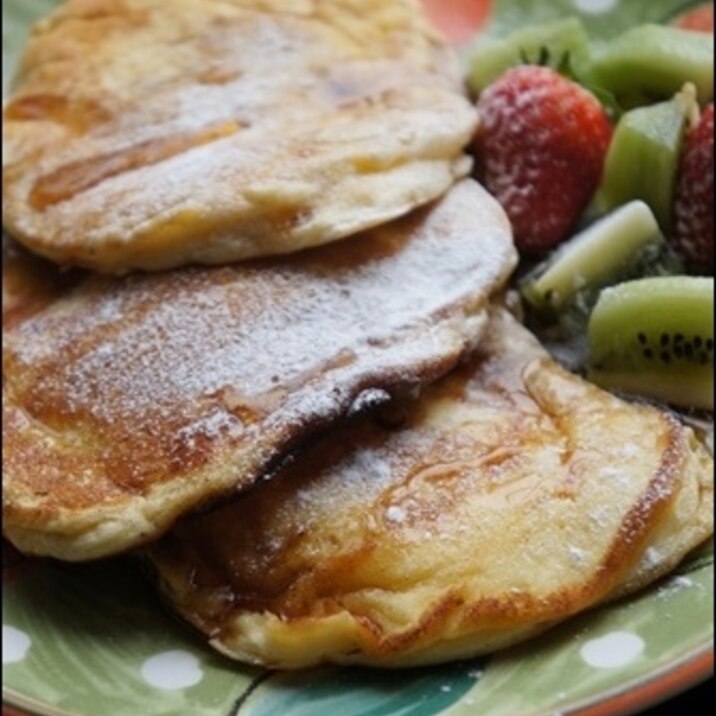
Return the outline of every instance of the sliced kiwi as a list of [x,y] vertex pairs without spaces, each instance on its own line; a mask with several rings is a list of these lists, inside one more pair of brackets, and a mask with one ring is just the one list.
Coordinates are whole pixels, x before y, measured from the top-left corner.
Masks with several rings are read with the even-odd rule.
[[714,280],[710,278],[680,276],[661,278],[648,278],[626,283],[603,291],[590,319],[588,330],[589,354],[589,379],[605,388],[656,399],[679,406],[713,410],[714,330]]
[[687,85],[684,90],[671,100],[648,107],[635,109],[623,115],[616,129],[607,155],[602,183],[597,195],[597,202],[603,211],[609,211],[631,200],[640,199],[649,205],[665,234],[669,231],[674,188],[688,119],[696,107],[693,86]]
[[521,292],[526,301],[539,311],[550,314],[556,314],[574,301],[576,295],[584,290],[593,291],[617,282],[628,273],[631,267],[638,263],[649,245],[665,243],[657,222],[652,212],[644,202],[634,201],[618,209],[608,216],[598,221],[559,248],[546,262],[529,274],[521,284]]
[[502,39],[494,40],[486,40],[478,46],[470,59],[469,82],[473,91],[478,94],[508,69],[523,64],[547,65],[556,68],[567,66],[575,67],[587,63],[589,54],[589,43],[587,34],[581,22],[575,18],[562,20],[519,30]]
[[687,82],[693,82],[697,88],[699,101],[705,104],[713,99],[714,67],[714,39],[712,34],[700,34],[662,25],[650,24],[636,27],[619,36],[591,55],[586,71],[590,81],[611,91],[619,96],[625,95],[632,96],[642,94],[658,99],[672,96]]

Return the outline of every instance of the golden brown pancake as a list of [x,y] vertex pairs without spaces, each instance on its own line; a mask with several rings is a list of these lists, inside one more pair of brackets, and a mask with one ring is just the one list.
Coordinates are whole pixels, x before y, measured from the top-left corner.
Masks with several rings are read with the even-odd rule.
[[89,559],[120,551],[157,537],[184,513],[246,489],[312,434],[351,412],[366,408],[445,374],[478,342],[484,326],[486,299],[506,282],[517,260],[508,223],[499,205],[475,182],[465,180],[434,206],[346,241],[283,258],[236,265],[116,278],[90,277],[41,310],[6,322],[4,340],[3,523],[6,536],[22,551],[74,560]]
[[504,310],[497,309],[473,361],[425,391],[419,402],[406,408],[401,428],[372,419],[332,433],[288,467],[270,484],[261,485],[223,510],[185,522],[148,551],[172,606],[207,636],[214,647],[235,659],[277,668],[300,668],[324,662],[400,667],[467,658],[515,643],[600,602],[642,586],[662,576],[712,533],[713,462],[691,431],[657,408],[623,402],[558,367],[530,334]]
[[223,264],[245,258],[285,253],[337,240],[396,218],[439,197],[471,168],[463,150],[475,130],[477,114],[464,95],[457,60],[428,23],[417,0],[171,0],[70,0],[33,29],[4,117],[4,222],[14,236],[32,249],[56,261],[119,274],[135,268],[154,270],[190,263]]

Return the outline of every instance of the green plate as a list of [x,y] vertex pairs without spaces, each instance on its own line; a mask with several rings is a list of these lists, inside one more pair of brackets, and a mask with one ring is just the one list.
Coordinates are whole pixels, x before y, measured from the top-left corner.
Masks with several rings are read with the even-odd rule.
[[[473,716],[559,716],[569,714],[616,716],[635,712],[705,679],[713,669],[713,550],[705,549],[682,566],[672,577],[640,596],[579,617],[539,639],[486,659],[400,673],[328,668],[290,675],[242,668],[207,649],[199,637],[168,614],[134,562],[126,559],[81,566],[25,560],[5,544],[3,551],[3,683],[4,715],[20,713],[74,716],[390,716]],[[580,12],[594,35],[603,37],[642,20],[661,20],[694,3],[668,0],[497,0],[487,30],[493,32]],[[57,4],[54,0],[3,0],[3,88],[24,40],[29,24]],[[470,1],[440,0],[445,11],[460,13]]]

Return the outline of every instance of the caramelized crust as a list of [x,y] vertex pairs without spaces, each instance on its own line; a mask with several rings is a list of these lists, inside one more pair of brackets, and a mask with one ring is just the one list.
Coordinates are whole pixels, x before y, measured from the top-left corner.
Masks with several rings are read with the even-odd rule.
[[155,270],[191,263],[223,264],[242,259],[288,252],[337,240],[389,221],[437,198],[469,172],[470,162],[462,153],[476,127],[476,112],[464,96],[457,60],[429,25],[416,0],[172,0],[170,8],[165,0],[70,0],[33,29],[3,117],[4,224],[19,241],[55,261],[118,274],[135,268]]
[[416,665],[469,657],[517,642],[597,603],[645,585],[663,575],[712,533],[713,462],[691,432],[667,414],[651,407],[627,404],[559,368],[525,329],[503,310],[497,308],[474,360],[427,390],[417,404],[406,405],[403,425],[369,418],[331,434],[266,484],[217,512],[184,523],[147,552],[172,606],[206,635],[217,649],[235,658],[276,668],[306,667],[323,662],[356,663],[390,667]]
[[[480,339],[487,297],[502,286],[517,262],[507,219],[497,203],[473,181],[464,181],[437,204],[394,223],[337,244],[279,259],[215,268],[199,268],[119,279],[88,277],[53,300],[51,286],[46,300],[33,289],[17,295],[6,322],[3,358],[3,514],[5,534],[23,551],[72,559],[87,559],[117,552],[160,535],[182,514],[249,487],[313,433],[354,410],[362,410],[446,373]],[[18,262],[6,265],[6,281],[17,286]]]

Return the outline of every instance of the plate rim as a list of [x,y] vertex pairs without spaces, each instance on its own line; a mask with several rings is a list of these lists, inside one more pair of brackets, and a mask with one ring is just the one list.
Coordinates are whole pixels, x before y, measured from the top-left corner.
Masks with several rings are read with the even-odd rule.
[[[633,716],[651,707],[665,702],[705,682],[714,675],[714,640],[713,636],[694,648],[660,667],[587,698],[563,709],[558,709],[560,716]],[[2,684],[2,716],[84,716],[76,711],[69,711],[38,701]],[[453,40],[452,44],[458,52],[469,44],[467,40]],[[531,716],[555,716],[555,708],[549,708]],[[486,12],[487,17],[494,8],[494,0],[479,0],[488,8]],[[704,0],[689,0],[679,12],[699,4]],[[473,27],[473,34],[485,24],[486,16],[479,25]],[[459,701],[452,706],[460,705]]]
[[[625,683],[575,704],[559,712],[563,716],[630,716],[641,712],[650,707],[664,702],[705,682],[714,675],[714,637],[710,638],[697,647],[659,669],[635,678]],[[80,714],[44,704],[3,685],[2,694],[2,716],[84,716]],[[555,711],[551,708],[540,712],[539,716],[553,715]]]
[[569,708],[563,712],[563,716],[630,716],[641,712],[648,708],[665,702],[705,682],[714,675],[714,639],[713,634],[699,646],[667,664],[661,668],[606,691],[597,698],[586,701]]

